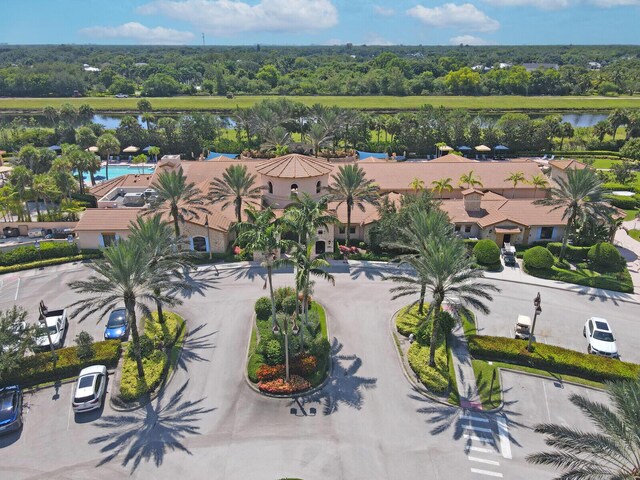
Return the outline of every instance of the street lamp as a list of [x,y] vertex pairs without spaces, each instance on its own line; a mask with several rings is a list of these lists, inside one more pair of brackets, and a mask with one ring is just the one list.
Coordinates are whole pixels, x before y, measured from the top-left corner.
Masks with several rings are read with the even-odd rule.
[[539,291],[534,300],[535,311],[529,338],[529,340],[527,349],[530,353],[532,350],[532,344],[536,323],[537,317],[541,312],[541,299]]
[[39,260],[41,260],[40,249],[41,248],[40,241],[35,239],[34,246],[38,252],[38,256]]
[[273,333],[277,335],[278,334],[283,333],[285,338],[285,381],[288,382],[290,381],[290,370],[288,340],[288,333],[289,321],[291,321],[291,332],[295,335],[299,334],[300,329],[296,322],[296,312],[290,318],[286,317],[284,321],[284,332],[282,332],[278,325],[277,321],[274,322]]
[[211,261],[212,257],[212,252],[210,239],[209,222],[209,217],[207,214],[206,218],[204,226],[205,226],[207,235],[207,245],[209,252],[209,258]]

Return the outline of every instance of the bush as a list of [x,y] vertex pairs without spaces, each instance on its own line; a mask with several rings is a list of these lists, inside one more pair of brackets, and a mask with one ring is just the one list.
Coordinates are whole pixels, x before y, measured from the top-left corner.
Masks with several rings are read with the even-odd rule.
[[[420,325],[424,323],[424,315],[418,315],[418,304],[405,308],[399,312],[396,318],[396,326],[398,333],[406,337],[412,334],[416,335]],[[429,304],[425,302],[424,309],[424,313],[429,309]]]
[[331,346],[329,342],[326,338],[318,338],[312,342],[309,348],[310,353],[317,358],[321,358],[329,353],[331,349]]
[[263,353],[267,364],[272,365],[276,365],[282,363],[284,360],[284,349],[280,341],[276,339],[271,339],[265,344]]
[[249,358],[248,367],[248,377],[253,383],[257,383],[258,381],[257,371],[264,365],[265,361],[263,356],[257,353],[253,353]]
[[94,357],[85,361],[78,357],[78,347],[69,347],[56,350],[57,359],[56,367],[54,371],[50,352],[39,353],[21,358],[15,370],[8,372],[0,381],[0,386],[17,384],[23,387],[27,387],[56,380],[60,380],[78,375],[81,369],[91,365],[102,364],[112,368],[117,364],[121,351],[121,342],[117,340],[109,340],[93,343]]
[[[142,359],[147,358],[155,351],[155,346],[154,342],[150,337],[144,334],[139,337],[140,351]],[[133,342],[129,343],[126,356],[129,358],[134,359]]]
[[163,311],[164,324],[159,323],[158,318],[157,311],[153,311],[150,318],[146,317],[144,327],[145,336],[149,337],[155,346],[170,347],[175,343],[178,337],[184,321],[180,316],[173,312]]
[[[587,260],[588,256],[588,252],[590,247],[583,247],[579,246],[567,245],[565,252],[565,258],[571,261],[577,262],[581,262]],[[561,242],[552,242],[547,244],[547,248],[553,255],[558,256],[560,255],[562,244]]]
[[447,354],[444,344],[437,348],[435,358],[436,364],[435,368],[429,366],[429,359],[430,347],[416,342],[414,342],[410,347],[407,355],[408,361],[411,367],[418,376],[420,380],[430,391],[438,393],[445,393],[449,388]]
[[93,358],[94,354],[93,347],[94,338],[86,331],[82,331],[76,336],[75,341],[77,345],[77,354],[78,358],[84,361]]
[[311,386],[310,382],[300,376],[292,375],[288,383],[283,379],[277,379],[265,382],[260,382],[258,386],[261,391],[273,394],[290,394],[303,391],[309,389]]
[[290,315],[294,314],[296,309],[297,301],[297,300],[294,294],[293,296],[289,296],[284,299],[282,303],[282,310],[285,314]]
[[162,350],[154,350],[152,354],[142,360],[145,376],[143,381],[138,376],[136,361],[126,356],[123,362],[120,389],[120,396],[123,400],[128,401],[134,400],[154,390],[158,387],[168,366],[168,357]]
[[40,250],[36,249],[35,246],[21,246],[9,251],[0,253],[0,266],[9,266],[65,257],[73,257],[78,255],[78,247],[74,244],[69,245],[67,241],[61,242],[42,241],[40,244]]
[[295,295],[295,290],[290,287],[279,287],[274,293],[276,308],[277,311],[282,311],[284,299],[293,295]]
[[83,254],[70,257],[64,257],[32,262],[13,265],[5,267],[0,266],[0,274],[10,273],[35,268],[39,268],[71,262],[81,261],[83,260],[95,258],[100,258],[102,254]]
[[588,260],[597,268],[614,271],[619,271],[624,262],[618,250],[612,244],[605,242],[600,242],[590,248],[588,252]]
[[271,301],[269,297],[260,297],[256,302],[254,307],[257,319],[260,320],[266,320],[270,318],[272,311],[272,306]]
[[640,372],[640,365],[633,364],[603,357],[596,356],[546,344],[536,343],[533,354],[526,350],[527,341],[502,337],[480,336],[471,336],[468,340],[469,349],[472,356],[479,359],[504,361],[563,374],[576,376],[597,382],[627,380],[636,380]]
[[[451,331],[455,325],[455,319],[447,312],[441,311],[438,316],[439,326],[437,338],[437,344],[439,345],[443,343],[447,335],[451,333]],[[420,343],[427,346],[431,345],[431,338],[433,330],[433,321],[423,322],[417,330],[416,335],[416,340]]]
[[262,382],[284,377],[286,372],[286,368],[285,365],[272,365],[274,366],[264,364],[257,369],[256,376],[258,381]]
[[546,247],[536,246],[526,251],[523,256],[525,266],[529,268],[540,269],[548,269],[552,267],[554,263],[554,258],[550,251]]
[[631,210],[637,208],[637,200],[633,197],[619,196],[611,195],[606,197],[610,204],[615,207],[626,210]]
[[473,253],[475,257],[477,262],[482,265],[494,265],[500,261],[500,249],[494,241],[487,239],[482,239],[484,240],[479,240],[473,248]]

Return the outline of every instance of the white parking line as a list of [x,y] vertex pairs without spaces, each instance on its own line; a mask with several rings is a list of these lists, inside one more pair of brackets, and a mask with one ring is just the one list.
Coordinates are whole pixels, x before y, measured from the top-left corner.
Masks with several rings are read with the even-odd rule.
[[492,454],[496,453],[495,450],[487,448],[477,447],[473,446],[469,446],[468,449],[468,450],[481,453],[487,453]]
[[550,412],[548,399],[546,390],[545,385],[546,382],[542,382],[543,392],[545,400],[545,404],[548,416],[549,421],[551,421],[551,417]]
[[474,430],[478,432],[493,433],[492,429],[488,428],[478,427],[471,425],[463,425],[464,430],[465,429],[469,429]]
[[488,423],[489,421],[489,419],[488,418],[473,416],[466,415],[462,415],[461,414],[460,419],[465,420],[475,421],[484,423]]
[[501,418],[497,419],[499,437],[500,439],[500,447],[502,454],[505,459],[512,459],[511,447],[510,444],[508,428],[505,420]]
[[479,437],[474,435],[464,434],[463,433],[463,437],[469,439],[473,441],[477,441],[487,443],[494,443],[494,440],[490,437]]
[[490,476],[502,478],[503,474],[502,473],[489,471],[479,469],[471,468],[471,472],[474,473]]
[[493,460],[489,460],[476,457],[468,456],[469,461],[473,461],[490,465],[498,466],[501,464],[498,462]]
[[14,301],[17,301],[18,296],[19,292],[21,278],[19,277],[18,279]]

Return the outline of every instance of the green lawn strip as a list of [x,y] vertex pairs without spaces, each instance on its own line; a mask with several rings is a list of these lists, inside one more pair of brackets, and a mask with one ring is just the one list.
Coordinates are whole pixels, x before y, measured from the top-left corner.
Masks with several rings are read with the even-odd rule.
[[539,269],[525,268],[525,272],[535,277],[542,278],[580,285],[628,293],[633,293],[633,285],[631,277],[626,267],[623,271],[617,272],[598,272],[584,268],[580,268],[577,270],[570,270],[554,266],[550,269]]
[[[531,110],[609,110],[617,108],[640,108],[640,97],[550,96],[408,96],[401,97],[387,96],[306,96],[240,95],[229,100],[225,97],[205,96],[188,96],[148,98],[155,111],[211,110],[231,112],[237,108],[248,108],[265,99],[286,98],[311,106],[316,103],[327,106],[337,106],[345,108],[399,110],[416,109],[423,105],[429,104],[435,107],[456,108],[524,111]],[[140,99],[135,97],[120,99],[112,97],[84,97],[82,98],[8,98],[0,99],[0,110],[40,110],[47,106],[58,108],[67,103],[78,107],[83,104],[88,104],[98,111],[121,111],[138,112],[137,104]]]
[[455,367],[453,361],[452,354],[452,350],[449,348],[447,353],[448,359],[449,390],[449,395],[448,400],[450,404],[456,405],[460,405],[460,400],[455,373]]
[[475,315],[470,311],[468,310],[460,314],[463,329],[465,336],[473,335],[477,335],[477,327],[475,321]]
[[321,329],[321,333],[322,337],[328,340],[328,336],[326,320],[326,314],[324,308],[320,304],[316,302],[312,302],[311,305],[310,312],[317,312]]
[[614,166],[613,165],[621,163],[621,160],[608,159],[604,159],[598,158],[593,161],[592,167],[596,169],[610,169]]
[[[587,386],[598,388],[605,388],[603,383],[590,380],[580,377],[557,373],[542,369],[538,369],[521,365],[503,362],[493,361],[493,368],[504,368],[529,373],[535,374],[557,380],[571,382]],[[478,362],[487,363],[479,360],[472,360],[472,362]]]
[[626,214],[626,215],[624,219],[626,221],[636,220],[638,214],[640,211],[639,209],[634,209],[630,210],[625,210]]
[[629,236],[635,240],[640,242],[640,230],[632,229],[627,232]]
[[500,378],[496,371],[493,384],[493,389],[491,389],[491,384],[494,373],[497,368],[496,363],[490,364],[486,361],[478,360],[472,360],[472,365],[476,380],[478,391],[483,408],[488,409],[493,409],[500,406],[502,393],[500,385]]

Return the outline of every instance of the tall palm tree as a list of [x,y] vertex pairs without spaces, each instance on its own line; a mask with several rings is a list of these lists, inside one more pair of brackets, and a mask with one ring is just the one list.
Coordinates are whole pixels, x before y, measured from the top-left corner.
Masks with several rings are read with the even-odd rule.
[[289,150],[291,143],[291,135],[283,126],[278,126],[274,128],[270,127],[264,134],[264,138],[261,147],[268,151],[274,151],[275,155],[278,156],[285,155]]
[[155,198],[152,202],[148,211],[150,213],[167,213],[171,216],[174,226],[175,237],[180,239],[180,228],[179,223],[184,221],[188,218],[199,218],[199,213],[206,213],[207,209],[204,206],[204,197],[200,191],[193,182],[188,182],[181,167],[176,171],[164,171],[159,174],[152,185],[157,194]]
[[32,197],[35,203],[38,221],[42,221],[42,217],[40,209],[40,199],[44,200],[45,210],[50,214],[50,209],[47,202],[48,200],[52,200],[61,193],[56,186],[53,177],[49,174],[38,174],[34,176],[31,189]]
[[563,213],[562,219],[568,221],[564,234],[559,258],[563,261],[568,241],[573,232],[577,222],[583,223],[588,218],[604,219],[615,211],[603,198],[602,182],[591,169],[570,169],[566,171],[567,178],[557,178],[558,186],[550,188],[547,198],[536,200],[535,204],[553,207],[551,211],[562,209]]
[[350,164],[339,167],[339,173],[332,175],[333,184],[329,185],[328,190],[331,199],[338,202],[339,204],[346,203],[347,213],[346,244],[348,247],[350,240],[351,213],[355,205],[362,211],[366,210],[364,204],[378,205],[379,201],[379,189],[372,180],[366,178],[366,174],[362,168],[354,164]]
[[298,236],[298,243],[305,245],[310,245],[315,237],[317,229],[321,227],[325,228],[330,224],[334,224],[337,220],[334,215],[327,213],[329,197],[324,196],[317,200],[306,193],[301,195],[293,194],[295,202],[288,207],[282,219],[286,229],[296,233]]
[[124,302],[125,307],[131,328],[134,358],[136,362],[139,378],[144,380],[144,373],[140,348],[140,340],[137,323],[136,309],[140,311],[144,316],[151,313],[146,303],[153,300],[152,287],[154,280],[154,272],[149,266],[150,257],[149,250],[136,243],[129,240],[123,240],[103,249],[103,259],[89,265],[93,272],[86,280],[77,280],[69,283],[69,287],[76,292],[89,296],[71,305],[75,308],[73,315],[82,314],[81,321],[96,313],[102,318],[120,302]]
[[257,199],[261,198],[261,187],[255,187],[256,175],[248,173],[246,165],[233,164],[227,167],[224,172],[221,178],[216,178],[210,183],[209,192],[209,197],[213,203],[222,202],[222,210],[226,209],[229,205],[233,204],[234,206],[237,223],[241,223],[242,204],[244,199]]
[[523,172],[510,172],[510,175],[504,180],[512,182],[513,186],[512,194],[512,198],[515,198],[515,190],[518,184],[526,181],[526,179]]
[[310,126],[308,131],[306,135],[313,148],[314,153],[315,157],[319,157],[320,148],[327,142],[333,138],[333,136],[329,134],[327,128],[324,124],[318,123],[314,123],[310,125]]
[[410,182],[409,186],[417,195],[418,191],[420,191],[424,189],[425,183],[424,181],[416,177],[414,177],[414,179]]
[[460,176],[459,183],[461,185],[466,185],[467,189],[473,188],[477,186],[482,187],[483,185],[480,178],[475,176],[473,170],[467,173]]
[[597,428],[597,432],[586,432],[570,426],[553,424],[541,424],[536,426],[535,431],[546,435],[545,443],[555,450],[529,455],[526,459],[530,463],[554,466],[564,470],[559,479],[593,480],[600,479],[626,479],[631,480],[640,478],[640,379],[607,383],[607,392],[608,400],[606,404],[595,402],[579,394],[571,394],[569,400],[585,414]]
[[27,167],[21,165],[14,167],[9,178],[9,182],[13,187],[15,194],[23,207],[22,212],[18,212],[18,221],[24,221],[25,219],[30,222],[31,218],[27,202],[30,194],[30,190],[33,182],[33,172],[26,168]]
[[609,124],[613,139],[615,140],[617,132],[620,126],[625,125],[628,121],[628,113],[625,111],[620,109],[616,109],[610,113],[607,118],[607,121]]
[[105,172],[105,176],[107,180],[108,178],[109,156],[114,155],[120,152],[121,145],[118,139],[114,135],[109,133],[105,133],[97,139],[97,144],[98,150],[101,154],[105,156],[106,161]]
[[442,192],[446,190],[446,191],[450,192],[454,189],[451,183],[452,179],[450,178],[445,178],[438,180],[432,181],[433,190],[438,192],[440,200],[442,197]]
[[535,194],[538,188],[545,188],[548,186],[548,182],[547,178],[543,175],[538,175],[532,176],[530,180],[527,182],[531,185],[534,186],[534,197],[535,199]]
[[272,325],[275,326],[276,322],[276,305],[272,277],[278,252],[284,247],[290,244],[286,241],[281,239],[282,226],[280,221],[276,217],[270,206],[260,211],[257,210],[252,206],[244,210],[248,220],[234,225],[234,229],[238,232],[237,243],[241,244],[250,251],[255,252],[259,252],[263,258],[262,266],[267,270],[267,282],[269,287],[272,306]]

